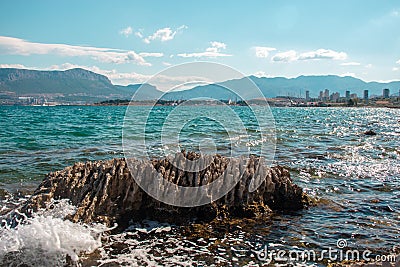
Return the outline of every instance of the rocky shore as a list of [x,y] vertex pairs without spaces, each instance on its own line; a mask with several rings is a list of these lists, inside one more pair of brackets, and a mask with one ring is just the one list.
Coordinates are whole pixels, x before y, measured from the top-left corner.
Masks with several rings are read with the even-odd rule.
[[[195,186],[207,184],[218,178],[221,173],[226,172],[234,177],[237,173],[240,162],[218,155],[211,156],[212,160],[208,167],[198,172],[193,172],[177,169],[172,162],[183,157],[191,161],[197,159],[200,155],[190,152],[176,153],[175,158],[152,159],[148,161],[130,160],[135,169],[135,173],[131,173],[126,160],[122,158],[103,161],[96,161],[83,163],[79,162],[60,171],[52,172],[47,175],[31,197],[22,208],[22,212],[27,214],[40,208],[45,208],[50,201],[61,199],[69,199],[73,205],[77,206],[77,211],[69,218],[73,221],[82,221],[86,223],[97,222],[105,223],[110,226],[116,223],[121,227],[125,227],[133,221],[138,221],[145,218],[179,224],[189,221],[198,220],[208,221],[220,217],[229,217],[250,218],[268,216],[274,210],[297,210],[302,209],[308,204],[308,199],[301,188],[293,183],[287,169],[277,166],[269,168],[265,167],[262,173],[258,170],[259,158],[254,156],[249,159],[243,176],[230,192],[223,197],[209,204],[196,207],[177,207],[165,204],[149,196],[136,182],[133,175],[145,179],[150,177],[151,172],[156,171],[161,174],[163,178],[181,186]],[[263,179],[260,188],[250,193],[248,189],[250,181],[258,175],[258,179]],[[229,162],[232,168],[227,168]]]

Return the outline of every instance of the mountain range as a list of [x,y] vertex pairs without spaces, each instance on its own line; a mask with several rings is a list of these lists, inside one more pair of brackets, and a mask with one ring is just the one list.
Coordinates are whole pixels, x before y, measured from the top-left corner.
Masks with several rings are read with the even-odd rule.
[[256,98],[260,95],[253,89],[249,89],[249,84],[248,79],[254,82],[260,90],[264,97],[270,98],[278,96],[305,97],[306,90],[310,92],[310,97],[317,98],[320,92],[328,89],[330,93],[339,92],[342,97],[348,89],[351,93],[356,93],[359,97],[363,96],[364,90],[369,90],[369,95],[381,96],[384,88],[390,89],[391,94],[399,95],[400,85],[400,81],[396,81],[387,83],[371,82],[365,82],[359,79],[347,76],[345,77],[330,75],[326,76],[300,76],[296,78],[290,78],[278,77],[272,78],[251,76],[240,79],[225,81],[217,85],[213,84],[195,87],[189,90],[168,93],[163,97],[169,100],[180,99],[188,99],[196,97],[212,97],[218,99],[225,100],[237,98],[231,91],[225,88],[234,88],[239,95],[246,100]]
[[366,82],[353,77],[342,77],[333,75],[321,76],[301,76],[294,78],[277,77],[273,78],[251,76],[240,79],[228,80],[221,83],[199,86],[186,90],[172,92],[164,94],[151,84],[134,84],[125,86],[113,85],[107,77],[84,69],[72,69],[64,71],[44,71],[8,68],[1,68],[0,73],[0,98],[26,96],[42,96],[57,101],[78,101],[90,103],[113,99],[130,99],[140,86],[145,86],[135,98],[137,100],[147,100],[161,98],[167,100],[189,99],[199,97],[207,97],[223,100],[239,98],[226,88],[234,88],[244,100],[260,97],[260,93],[255,95],[254,90],[249,90],[248,78],[258,86],[265,97],[288,96],[295,97],[300,96],[304,97],[307,89],[312,97],[318,97],[320,91],[327,89],[332,93],[337,91],[343,96],[346,90],[362,95],[364,90],[369,90],[369,95],[382,95],[383,88],[389,88],[392,95],[398,95],[400,87],[400,80],[387,83],[373,82]]
[[[117,85],[113,85],[107,77],[87,70],[77,68],[63,71],[44,71],[8,68],[0,68],[0,97],[11,96],[19,97],[20,96],[45,97],[54,101],[67,102],[72,102],[77,101],[90,103],[110,99],[130,99],[132,96],[142,84],[134,84],[126,86]],[[148,84],[143,84],[146,94],[141,94],[142,98],[139,100],[144,100],[157,99],[162,93],[153,86]]]

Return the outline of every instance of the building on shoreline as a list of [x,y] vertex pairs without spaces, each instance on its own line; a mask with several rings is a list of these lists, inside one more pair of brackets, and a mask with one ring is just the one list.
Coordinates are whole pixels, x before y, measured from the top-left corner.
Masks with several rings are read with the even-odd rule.
[[325,89],[324,92],[324,100],[327,101],[328,101],[330,97],[330,93],[329,89]]
[[364,103],[367,104],[368,104],[369,100],[369,91],[368,90],[364,90],[364,96],[363,94]]
[[345,93],[346,100],[350,100],[350,92],[348,89]]
[[386,89],[383,89],[383,98],[388,99],[386,98],[390,98],[390,90],[388,88],[384,88]]

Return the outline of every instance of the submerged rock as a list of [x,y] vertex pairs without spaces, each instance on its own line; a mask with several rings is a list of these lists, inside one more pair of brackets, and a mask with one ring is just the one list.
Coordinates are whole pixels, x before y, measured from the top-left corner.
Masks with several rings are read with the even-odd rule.
[[[260,158],[253,156],[249,159],[243,176],[233,189],[223,197],[208,204],[196,207],[177,207],[165,204],[153,198],[140,188],[132,176],[151,179],[150,172],[157,171],[164,178],[175,184],[183,186],[194,186],[207,184],[218,178],[220,174],[225,172],[229,175],[238,175],[237,171],[239,167],[240,161],[218,155],[212,156],[212,162],[203,170],[196,172],[180,170],[171,164],[183,156],[191,161],[198,158],[199,154],[182,152],[176,154],[174,158],[156,159],[149,161],[130,160],[129,164],[133,164],[135,171],[131,173],[126,160],[122,158],[103,161],[96,161],[83,163],[79,162],[60,171],[49,173],[21,210],[26,213],[42,208],[53,199],[69,199],[73,205],[77,206],[77,211],[69,218],[74,221],[93,222],[101,222],[110,225],[117,223],[121,226],[125,226],[132,221],[138,221],[146,218],[174,223],[181,223],[195,219],[202,220],[211,220],[219,216],[250,217],[260,217],[270,214],[272,210],[298,210],[304,208],[307,202],[307,198],[300,187],[293,183],[288,170],[279,166],[269,168],[265,167],[262,172],[257,168]],[[251,193],[248,189],[253,177],[263,180],[260,187]],[[229,162],[231,168],[227,168]]]
[[374,131],[372,130],[366,130],[368,131],[364,132],[364,134],[370,136],[374,136],[378,134]]

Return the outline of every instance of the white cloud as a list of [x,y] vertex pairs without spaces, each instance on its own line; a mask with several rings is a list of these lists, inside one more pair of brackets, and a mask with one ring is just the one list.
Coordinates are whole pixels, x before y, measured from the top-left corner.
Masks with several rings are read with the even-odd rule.
[[373,80],[376,82],[381,83],[385,83],[396,82],[399,80],[397,79],[391,79],[387,80]]
[[133,51],[109,48],[102,48],[86,46],[79,46],[63,44],[51,44],[30,42],[22,39],[10,37],[0,36],[0,53],[28,56],[34,54],[44,55],[45,54],[51,54],[69,57],[89,57],[100,62],[120,64],[125,63],[134,63],[145,66],[150,66],[151,64],[145,61],[144,57],[158,57],[162,56],[162,53],[143,53],[141,55]]
[[184,25],[180,25],[182,26],[178,27],[176,31],[179,32],[183,31],[184,29],[188,29],[188,26]]
[[159,53],[155,52],[157,53],[146,52],[142,52],[138,54],[140,55],[138,56],[145,57],[163,57],[164,55],[163,53]]
[[92,69],[92,71],[102,74],[106,76],[115,84],[125,85],[132,84],[145,83],[149,83],[155,86],[162,91],[167,91],[173,88],[181,87],[185,84],[189,84],[200,81],[204,81],[204,78],[200,77],[190,76],[169,76],[160,74],[155,76],[151,75],[142,74],[134,72],[121,73],[114,70],[96,70]]
[[171,66],[172,64],[168,62],[163,62],[161,63],[165,66]]
[[31,69],[42,70],[65,70],[77,68],[85,69],[91,71],[98,73],[100,73],[97,71],[101,70],[97,67],[95,66],[89,67],[91,66],[85,66],[69,63],[68,62],[60,65],[51,65],[50,67],[46,68],[33,68]]
[[369,68],[369,69],[373,67],[373,65],[372,64],[369,64],[365,65],[365,68]]
[[254,46],[255,52],[256,57],[261,58],[267,58],[269,54],[271,51],[275,51],[276,49],[277,48],[268,47],[264,47],[256,46],[255,48]]
[[191,57],[197,58],[206,57],[211,58],[222,57],[226,57],[231,56],[230,54],[226,54],[217,52],[209,52],[205,51],[207,52],[191,53],[181,53],[177,55],[177,56],[185,58],[193,58]]
[[397,61],[395,62],[398,64],[400,64],[400,59]]
[[394,67],[393,66],[392,71],[398,71],[400,69],[398,67]]
[[175,32],[172,31],[171,28],[164,28],[158,30],[152,35],[144,39],[145,44],[146,43],[149,43],[154,40],[159,40],[162,42],[168,41],[173,39],[175,35]]
[[[174,30],[172,30],[172,29],[168,27],[160,29],[159,29],[151,35],[143,39],[144,42],[148,44],[153,41],[156,40],[158,40],[162,42],[170,41],[170,40],[174,39],[175,35],[178,33],[182,32],[183,30],[189,28],[185,25],[183,25]],[[138,32],[134,34],[140,38],[143,38],[143,34],[139,32]]]
[[350,76],[351,77],[355,77],[356,76],[355,73],[349,72],[347,72],[345,73],[337,75],[341,77],[346,77]]
[[253,74],[253,75],[259,78],[264,77],[270,77],[272,76],[268,74],[263,71],[258,71]]
[[315,51],[306,52],[299,55],[298,60],[303,60],[322,59],[327,59],[340,60],[344,60],[347,58],[347,54],[343,52],[337,52],[332,50],[326,49],[319,49]]
[[358,62],[343,62],[345,63],[341,63],[340,65],[345,66],[357,66],[362,65]]
[[100,72],[99,73],[104,75],[108,77],[113,83],[124,85],[139,83],[144,83],[149,80],[152,76],[150,75],[141,74],[134,72],[124,73],[120,73],[115,70],[100,70]]
[[21,64],[0,64],[0,68],[13,68],[22,69],[26,69],[27,67]]
[[288,62],[297,60],[297,55],[296,51],[292,50],[289,50],[289,51],[278,53],[272,57],[272,61],[278,62],[282,61],[283,62]]
[[205,50],[208,52],[213,52],[217,53],[221,50],[226,49],[227,45],[225,43],[213,41],[214,42],[210,42],[211,47],[209,47]]
[[120,30],[119,34],[120,32],[120,34],[126,36],[124,37],[128,37],[132,34],[133,30],[132,27],[128,26],[127,28]]
[[221,53],[221,49],[222,50],[226,49],[227,45],[225,43],[212,41],[214,42],[210,42],[210,47],[206,48],[205,52],[189,53],[181,53],[177,55],[177,56],[185,58],[197,58],[206,57],[211,58],[232,56],[233,55]]
[[318,60],[322,59],[335,60],[344,60],[347,58],[347,54],[343,52],[338,52],[328,49],[318,49],[318,50],[306,52],[298,54],[295,50],[291,50],[284,52],[277,53],[276,55],[272,57],[272,61],[280,62],[278,61],[287,62],[296,61],[305,60],[303,61],[310,60]]
[[139,29],[138,31],[134,32],[134,35],[142,39],[144,37],[143,34],[143,29]]

